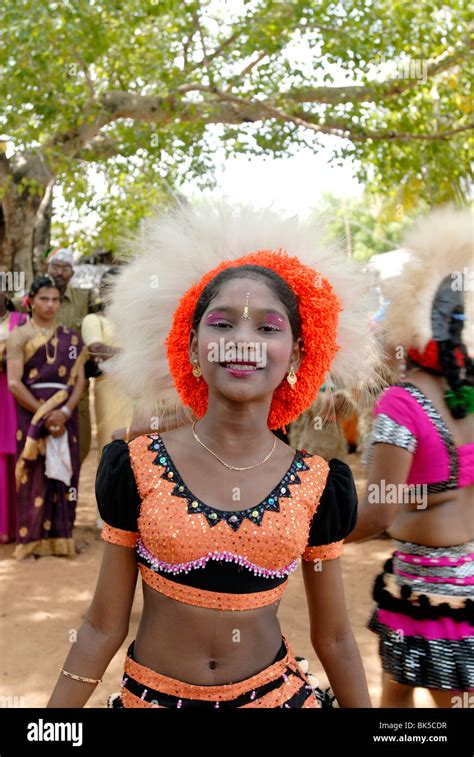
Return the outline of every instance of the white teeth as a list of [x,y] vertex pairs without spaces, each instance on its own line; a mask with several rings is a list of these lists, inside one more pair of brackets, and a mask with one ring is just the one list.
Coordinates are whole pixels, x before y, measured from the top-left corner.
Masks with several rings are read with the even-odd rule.
[[225,368],[230,368],[233,370],[250,371],[257,370],[256,366],[245,365],[237,364],[226,364]]

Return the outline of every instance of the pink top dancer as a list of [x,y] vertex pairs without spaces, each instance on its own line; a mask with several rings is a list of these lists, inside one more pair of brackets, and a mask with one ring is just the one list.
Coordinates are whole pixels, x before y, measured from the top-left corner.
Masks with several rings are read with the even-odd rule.
[[387,307],[382,324],[384,341],[393,348],[404,348],[408,379],[387,388],[377,402],[369,452],[367,497],[360,507],[357,525],[347,541],[358,541],[386,532],[394,539],[394,550],[374,584],[373,595],[376,604],[367,626],[377,635],[383,672],[381,707],[414,707],[414,691],[417,686],[428,690],[438,707],[459,707],[460,695],[474,690],[474,486],[474,437],[472,419],[474,408],[474,364],[463,338],[464,326],[473,320],[472,298],[459,280],[459,273],[469,271],[473,252],[472,217],[469,210],[446,207],[433,209],[427,216],[418,219],[399,244],[410,254],[399,275],[384,284]]
[[[367,626],[379,636],[383,668],[399,683],[459,691],[472,691],[474,680],[474,622],[472,597],[474,593],[474,541],[450,547],[430,547],[394,539],[396,548],[384,571],[376,580],[373,595],[378,604]],[[370,440],[369,460],[372,456],[373,445],[379,443],[389,444],[406,449],[413,455],[406,482],[407,486],[422,486],[428,495],[471,486],[474,482],[474,442],[456,447],[450,431],[431,401],[418,386],[406,381],[385,389],[374,410],[375,419]],[[397,634],[402,636],[397,645]]]
[[474,443],[466,444],[456,447],[450,431],[429,398],[416,386],[408,382],[402,382],[387,389],[381,397],[374,411],[376,418],[371,439],[372,443],[388,441],[395,444],[394,437],[398,437],[398,446],[404,447],[414,454],[407,480],[408,485],[427,485],[427,494],[466,487],[474,483]]

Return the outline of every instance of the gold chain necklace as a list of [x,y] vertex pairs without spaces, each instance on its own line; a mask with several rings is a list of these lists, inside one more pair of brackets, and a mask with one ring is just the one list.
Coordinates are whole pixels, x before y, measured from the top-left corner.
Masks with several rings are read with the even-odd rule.
[[[46,360],[49,365],[51,365],[55,363],[57,357],[58,345],[59,341],[57,337],[57,326],[54,322],[51,327],[41,327],[36,324],[33,318],[30,319],[34,328],[45,336],[46,340],[45,344],[44,344],[46,356]],[[54,334],[51,340],[53,347],[53,352],[52,356],[49,352],[47,339],[53,328],[54,330]]]
[[243,470],[247,470],[258,467],[267,461],[275,449],[277,439],[275,435],[273,445],[271,450],[265,458],[259,463],[255,465],[248,466],[242,467],[233,466],[229,464],[224,461],[214,452],[201,441],[197,435],[195,428],[197,421],[196,419],[192,425],[192,431],[195,438],[198,442],[200,444],[206,449],[220,462],[229,469],[242,471]]

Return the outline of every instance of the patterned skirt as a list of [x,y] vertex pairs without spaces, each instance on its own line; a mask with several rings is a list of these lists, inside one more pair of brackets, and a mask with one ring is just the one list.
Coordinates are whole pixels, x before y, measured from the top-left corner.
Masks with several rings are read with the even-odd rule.
[[451,547],[429,547],[395,540],[397,549],[385,564],[383,573],[377,577],[374,586],[373,597],[377,605],[368,623],[368,628],[379,636],[379,650],[383,669],[397,682],[416,687],[461,691],[473,691],[474,685],[474,541]]
[[323,691],[315,685],[313,676],[304,672],[306,660],[295,657],[286,638],[282,634],[282,645],[273,663],[255,675],[234,683],[218,685],[195,685],[166,676],[140,664],[134,658],[134,641],[130,644],[127,653],[121,691],[109,696],[107,702],[107,707],[118,708],[147,708],[154,707],[177,708],[195,707],[210,708],[319,708],[333,705],[334,699],[329,690]]

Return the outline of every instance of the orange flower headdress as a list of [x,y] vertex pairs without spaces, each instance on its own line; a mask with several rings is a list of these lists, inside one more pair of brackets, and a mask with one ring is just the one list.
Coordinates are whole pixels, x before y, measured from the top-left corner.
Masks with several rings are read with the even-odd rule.
[[292,288],[298,299],[304,350],[295,389],[284,379],[274,392],[268,422],[270,428],[280,428],[295,419],[312,404],[322,384],[360,388],[374,377],[374,367],[377,357],[375,341],[369,327],[369,313],[374,307],[367,281],[360,269],[336,248],[321,245],[321,227],[292,218],[283,218],[275,212],[221,203],[195,206],[183,205],[171,212],[145,221],[138,236],[130,244],[135,256],[117,279],[108,313],[123,351],[106,364],[106,371],[114,374],[144,417],[157,416],[171,410],[192,417],[202,417],[207,408],[208,393],[206,382],[194,378],[188,350],[188,339],[196,304],[204,288],[221,270],[250,263],[272,269]]

